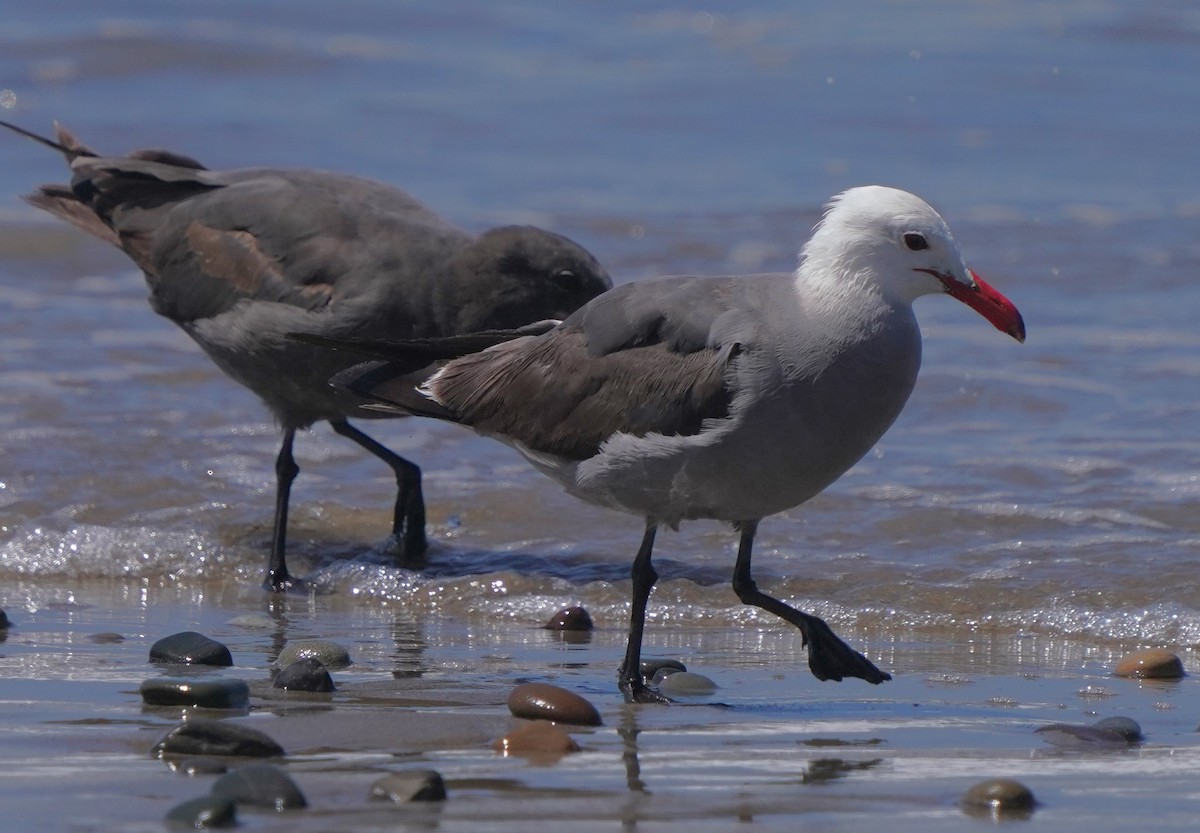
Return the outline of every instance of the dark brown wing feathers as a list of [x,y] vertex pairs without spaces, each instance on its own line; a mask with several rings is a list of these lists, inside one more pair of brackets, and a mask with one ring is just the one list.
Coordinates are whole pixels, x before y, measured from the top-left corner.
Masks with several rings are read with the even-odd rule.
[[584,459],[595,454],[604,440],[615,433],[689,435],[699,432],[705,420],[726,417],[731,402],[726,381],[726,365],[736,350],[708,348],[681,353],[659,343],[631,347],[598,356],[589,356],[585,334],[577,328],[564,327],[537,339],[514,343],[512,347],[477,354],[451,362],[431,384],[438,399],[462,422],[482,432],[506,436],[534,450],[572,459]]

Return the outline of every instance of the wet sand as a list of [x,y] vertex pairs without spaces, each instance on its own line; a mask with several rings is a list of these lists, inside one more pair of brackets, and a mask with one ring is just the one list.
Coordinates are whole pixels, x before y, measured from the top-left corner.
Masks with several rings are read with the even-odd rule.
[[[183,776],[149,754],[154,743],[183,718],[214,717],[259,729],[288,752],[282,764],[307,796],[309,808],[279,814],[240,809],[242,829],[304,831],[433,828],[441,830],[663,830],[683,821],[699,830],[725,830],[749,821],[782,829],[965,829],[961,797],[973,783],[992,777],[1016,778],[1040,801],[1027,823],[1035,827],[1099,831],[1137,828],[1152,804],[1156,829],[1185,829],[1194,817],[1200,761],[1193,679],[1156,683],[1113,678],[1110,670],[1125,648],[1001,634],[948,632],[902,641],[859,630],[842,633],[896,676],[889,684],[819,683],[808,674],[798,637],[787,629],[659,624],[647,635],[649,655],[677,658],[719,683],[716,693],[665,707],[624,705],[614,685],[625,633],[620,622],[604,616],[581,642],[538,627],[542,619],[451,618],[424,612],[419,620],[393,605],[335,595],[276,598],[249,587],[179,585],[168,588],[116,581],[82,583],[71,589],[28,583],[5,588],[0,601],[14,623],[0,649],[0,712],[7,715],[0,751],[7,764],[0,791],[5,812],[27,830],[162,830],[168,809],[207,793],[216,775]],[[230,646],[235,665],[198,674],[247,680],[251,688],[251,707],[227,712],[143,705],[137,686],[168,671],[147,661],[151,643],[180,630],[197,630]],[[555,758],[506,757],[491,750],[491,743],[520,724],[504,704],[510,689],[527,680],[551,682],[582,695],[597,706],[605,723],[597,728],[567,727],[582,751]],[[270,687],[270,666],[287,640],[329,639],[348,648],[354,664],[333,674],[338,690],[331,695],[288,696]],[[1139,721],[1147,740],[1126,749],[1057,749],[1033,731],[1051,722],[1086,723],[1118,714]],[[370,783],[390,771],[435,768],[445,779],[449,799],[430,807],[367,800]]]

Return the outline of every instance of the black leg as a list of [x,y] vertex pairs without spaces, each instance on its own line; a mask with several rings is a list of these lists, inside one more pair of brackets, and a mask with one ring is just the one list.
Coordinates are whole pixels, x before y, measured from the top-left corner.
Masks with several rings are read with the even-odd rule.
[[344,420],[331,420],[330,424],[335,432],[353,441],[391,467],[395,474],[398,488],[393,520],[393,539],[402,549],[402,560],[418,563],[427,550],[425,506],[423,497],[420,467],[398,455]]
[[618,675],[620,689],[628,702],[655,703],[671,702],[645,683],[640,670],[641,663],[640,656],[645,620],[646,607],[650,593],[658,577],[650,560],[658,524],[648,518],[643,539],[631,569],[632,589],[630,625],[625,658]]
[[277,480],[276,505],[272,542],[264,587],[273,591],[287,590],[294,583],[287,569],[285,556],[290,488],[299,471],[292,452],[295,430],[287,429],[284,434],[281,446],[275,465]]
[[739,548],[733,578],[733,588],[741,601],[765,610],[796,626],[802,632],[803,644],[808,646],[810,671],[820,680],[841,680],[845,677],[857,677],[873,684],[892,679],[890,675],[881,671],[861,654],[853,650],[837,637],[822,619],[798,610],[758,590],[751,574],[751,552],[758,521],[742,521],[736,525],[740,532]]

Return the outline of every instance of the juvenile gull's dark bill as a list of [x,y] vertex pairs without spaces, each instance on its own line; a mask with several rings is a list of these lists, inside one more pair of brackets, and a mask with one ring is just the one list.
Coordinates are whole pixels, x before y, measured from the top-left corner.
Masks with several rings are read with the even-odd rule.
[[145,274],[153,310],[179,324],[224,372],[259,395],[284,432],[275,467],[277,480],[275,518],[265,584],[278,591],[294,584],[285,561],[289,489],[299,470],[292,453],[295,432],[321,420],[393,468],[398,486],[390,545],[400,560],[417,564],[428,548],[420,469],[350,424],[347,417],[404,416],[360,410],[364,398],[329,387],[327,379],[359,359],[286,339],[287,332],[373,339],[444,337],[562,318],[612,286],[606,272],[588,252],[564,237],[529,226],[500,226],[476,237],[450,224],[396,187],[356,177],[314,170],[258,168],[212,172],[190,157],[162,150],[141,150],[122,157],[100,157],[60,126],[56,142],[0,120],[1,125],[64,153],[72,170],[70,185],[45,185],[26,198],[32,204],[123,250]]

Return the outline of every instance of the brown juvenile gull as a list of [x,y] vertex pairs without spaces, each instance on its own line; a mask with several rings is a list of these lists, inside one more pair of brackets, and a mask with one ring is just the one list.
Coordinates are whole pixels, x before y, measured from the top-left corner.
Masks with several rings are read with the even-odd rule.
[[540,332],[612,286],[607,273],[587,251],[563,237],[531,226],[496,227],[476,237],[445,221],[398,188],[353,176],[316,170],[259,168],[211,172],[189,157],[163,150],[141,150],[122,157],[100,157],[60,126],[56,142],[0,120],[0,124],[62,152],[71,166],[71,184],[43,186],[25,198],[32,204],[123,250],[145,274],[153,310],[179,324],[224,372],[260,396],[284,432],[276,463],[277,488],[274,526],[265,584],[276,591],[293,585],[285,560],[288,505],[291,485],[299,470],[292,453],[295,432],[321,420],[392,467],[398,486],[390,545],[405,562],[418,562],[427,547],[420,469],[347,422],[349,416],[402,416],[360,410],[363,398],[328,386],[329,377],[356,362],[356,358],[285,339],[288,332],[364,338],[425,338],[534,325],[529,331]]
[[[630,632],[618,684],[631,702],[662,699],[639,675],[646,602],[657,577],[650,560],[657,527],[700,517],[729,522],[741,533],[732,586],[742,602],[762,608],[799,627],[809,651],[809,668],[819,680],[859,677],[874,684],[891,678],[836,636],[824,621],[759,591],[751,575],[752,541],[761,518],[800,505],[827,487],[861,458],[895,420],[913,389],[920,363],[921,336],[911,303],[924,294],[945,293],[963,302],[1018,341],[1025,340],[1024,322],[1013,304],[968,269],[945,223],[929,205],[909,192],[869,185],[837,195],[803,250],[795,273],[724,277],[675,277],[625,284],[596,298],[546,334],[518,338],[453,359],[455,340],[444,341],[447,362],[422,374],[405,375],[405,367],[377,361],[340,373],[334,384],[377,401],[375,407],[390,413],[407,412],[457,422],[508,443],[575,497],[645,517],[645,534],[633,564]],[[412,346],[401,344],[351,345],[381,358],[412,356]],[[437,344],[423,344],[426,357],[436,355]]]

